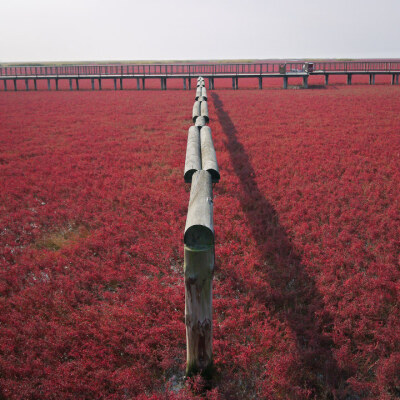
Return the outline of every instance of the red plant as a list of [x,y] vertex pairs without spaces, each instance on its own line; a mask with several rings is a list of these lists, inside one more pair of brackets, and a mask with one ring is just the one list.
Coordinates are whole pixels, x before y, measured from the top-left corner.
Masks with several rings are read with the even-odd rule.
[[[222,178],[215,188],[216,270],[214,281],[214,357],[217,373],[209,398],[286,398],[301,399],[346,398],[394,399],[399,396],[399,235],[400,174],[398,170],[400,147],[400,102],[397,86],[337,86],[335,90],[219,90],[209,93],[210,121]],[[183,182],[183,166],[194,91],[0,92],[0,389],[4,399],[56,399],[103,398],[176,399],[197,398],[203,384],[199,379],[184,383],[185,344],[182,242],[189,194]]]

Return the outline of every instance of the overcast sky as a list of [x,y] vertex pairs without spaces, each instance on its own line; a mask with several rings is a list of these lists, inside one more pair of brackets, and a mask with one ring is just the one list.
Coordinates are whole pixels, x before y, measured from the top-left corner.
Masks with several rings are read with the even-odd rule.
[[0,29],[0,62],[44,61],[123,60],[249,59],[292,58],[400,58],[400,0],[200,0],[196,1],[186,0],[107,0],[7,0],[0,3],[1,18]]

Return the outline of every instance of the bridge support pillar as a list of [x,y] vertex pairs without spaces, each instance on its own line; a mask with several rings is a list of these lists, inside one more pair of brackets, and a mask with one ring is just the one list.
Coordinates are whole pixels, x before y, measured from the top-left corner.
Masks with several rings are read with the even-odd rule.
[[307,89],[308,87],[308,76],[303,76],[303,88]]
[[391,84],[394,85],[395,83],[395,74],[392,74]]
[[4,86],[4,90],[7,91],[7,81],[5,78],[3,82]]
[[32,80],[34,81],[34,90],[37,91],[37,79]]
[[114,90],[117,90],[117,81],[114,77],[113,81],[114,83]]
[[140,90],[140,79],[138,78],[136,78],[137,82],[137,90]]
[[235,90],[236,89],[235,84],[235,79],[233,76],[232,81],[232,89]]
[[325,85],[327,86],[329,82],[329,74],[326,74],[325,77]]
[[259,80],[258,85],[258,87],[261,91],[263,84],[263,80],[261,76],[257,79]]
[[145,90],[145,78],[142,78],[142,90]]
[[101,78],[99,78],[98,81],[99,86],[99,90],[102,90],[102,85]]
[[240,78],[236,77],[235,85],[236,89],[239,89],[238,84],[238,79]]
[[399,74],[397,74],[396,77],[396,84],[399,84]]
[[72,90],[73,90],[72,84],[72,80],[70,77],[69,82],[69,89]]
[[91,89],[94,90],[94,80],[92,77],[91,82]]
[[48,90],[51,90],[50,79],[47,79],[47,82]]
[[188,87],[190,91],[191,89],[191,79],[189,76],[188,81]]
[[183,78],[183,89],[185,90],[187,89],[186,85],[187,87],[186,82],[186,78]]
[[350,85],[352,84],[352,74],[347,74],[347,84]]
[[370,74],[370,80],[369,78],[370,84],[370,85],[374,85],[375,83],[375,74]]
[[25,79],[25,87],[26,91],[29,91],[29,83],[28,79]]
[[59,90],[58,85],[58,79],[55,79],[55,84],[57,92]]
[[79,92],[79,80],[80,79],[76,78],[76,88]]
[[165,78],[161,78],[161,90],[166,90],[167,88],[167,79]]
[[285,76],[283,78],[283,89],[287,89],[288,85],[288,78],[289,77]]
[[12,80],[14,81],[14,90],[17,91],[17,80],[16,79]]
[[123,78],[120,78],[120,90],[123,90]]

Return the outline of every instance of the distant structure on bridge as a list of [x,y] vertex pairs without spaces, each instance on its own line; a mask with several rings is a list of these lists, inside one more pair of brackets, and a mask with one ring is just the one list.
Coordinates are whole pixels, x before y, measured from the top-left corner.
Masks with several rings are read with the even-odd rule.
[[161,79],[161,90],[167,90],[167,79],[183,79],[183,89],[191,89],[191,80],[201,75],[208,80],[209,89],[214,89],[215,78],[232,78],[232,89],[239,89],[239,78],[258,78],[260,90],[263,85],[263,79],[281,77],[283,81],[283,88],[287,89],[289,77],[303,78],[303,88],[308,88],[308,76],[313,75],[321,75],[325,77],[325,84],[328,85],[330,75],[347,75],[347,84],[352,84],[352,75],[369,75],[369,84],[375,84],[375,75],[391,75],[391,84],[399,84],[400,66],[400,61],[351,61],[347,62],[337,61],[324,62],[250,63],[182,64],[132,64],[110,65],[78,65],[56,66],[6,66],[0,67],[0,79],[3,83],[5,91],[9,89],[9,83],[13,83],[13,88],[17,91],[17,80],[25,80],[25,88],[29,91],[29,81],[33,81],[34,90],[37,90],[37,80],[47,80],[47,86],[50,91],[52,79],[54,80],[56,91],[60,80],[68,80],[70,90],[79,90],[79,82],[83,79],[91,79],[91,89],[95,90],[95,82],[98,81],[98,89],[102,89],[102,80],[113,80],[115,90],[122,90],[124,80],[136,78],[138,90],[145,90],[147,79]]

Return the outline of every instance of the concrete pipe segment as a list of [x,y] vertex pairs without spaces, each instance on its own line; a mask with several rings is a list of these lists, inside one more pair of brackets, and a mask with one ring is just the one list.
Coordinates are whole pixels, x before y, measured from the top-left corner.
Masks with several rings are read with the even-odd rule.
[[219,182],[220,176],[216,155],[215,149],[213,143],[211,131],[210,127],[204,125],[200,130],[200,139],[201,157],[202,169],[208,171],[212,178],[212,182],[215,183]]
[[201,153],[200,146],[200,135],[199,128],[194,126],[190,126],[188,133],[188,138],[186,156],[184,174],[184,181],[187,183],[191,183],[193,174],[197,171],[202,169]]
[[204,117],[207,123],[209,122],[208,105],[207,101],[201,101],[200,104],[201,107],[200,108],[201,110],[200,115]]
[[201,115],[201,102],[199,101],[195,101],[194,106],[193,104],[192,117],[193,122],[195,122],[197,118]]
[[196,96],[195,98],[197,101],[200,96],[201,98],[202,89],[201,87],[197,87],[196,90]]
[[203,99],[207,100],[207,91],[205,87],[202,87],[201,90],[201,95],[199,97],[201,96]]
[[206,125],[206,121],[204,117],[202,116],[200,116],[196,119],[195,126],[201,127]]

